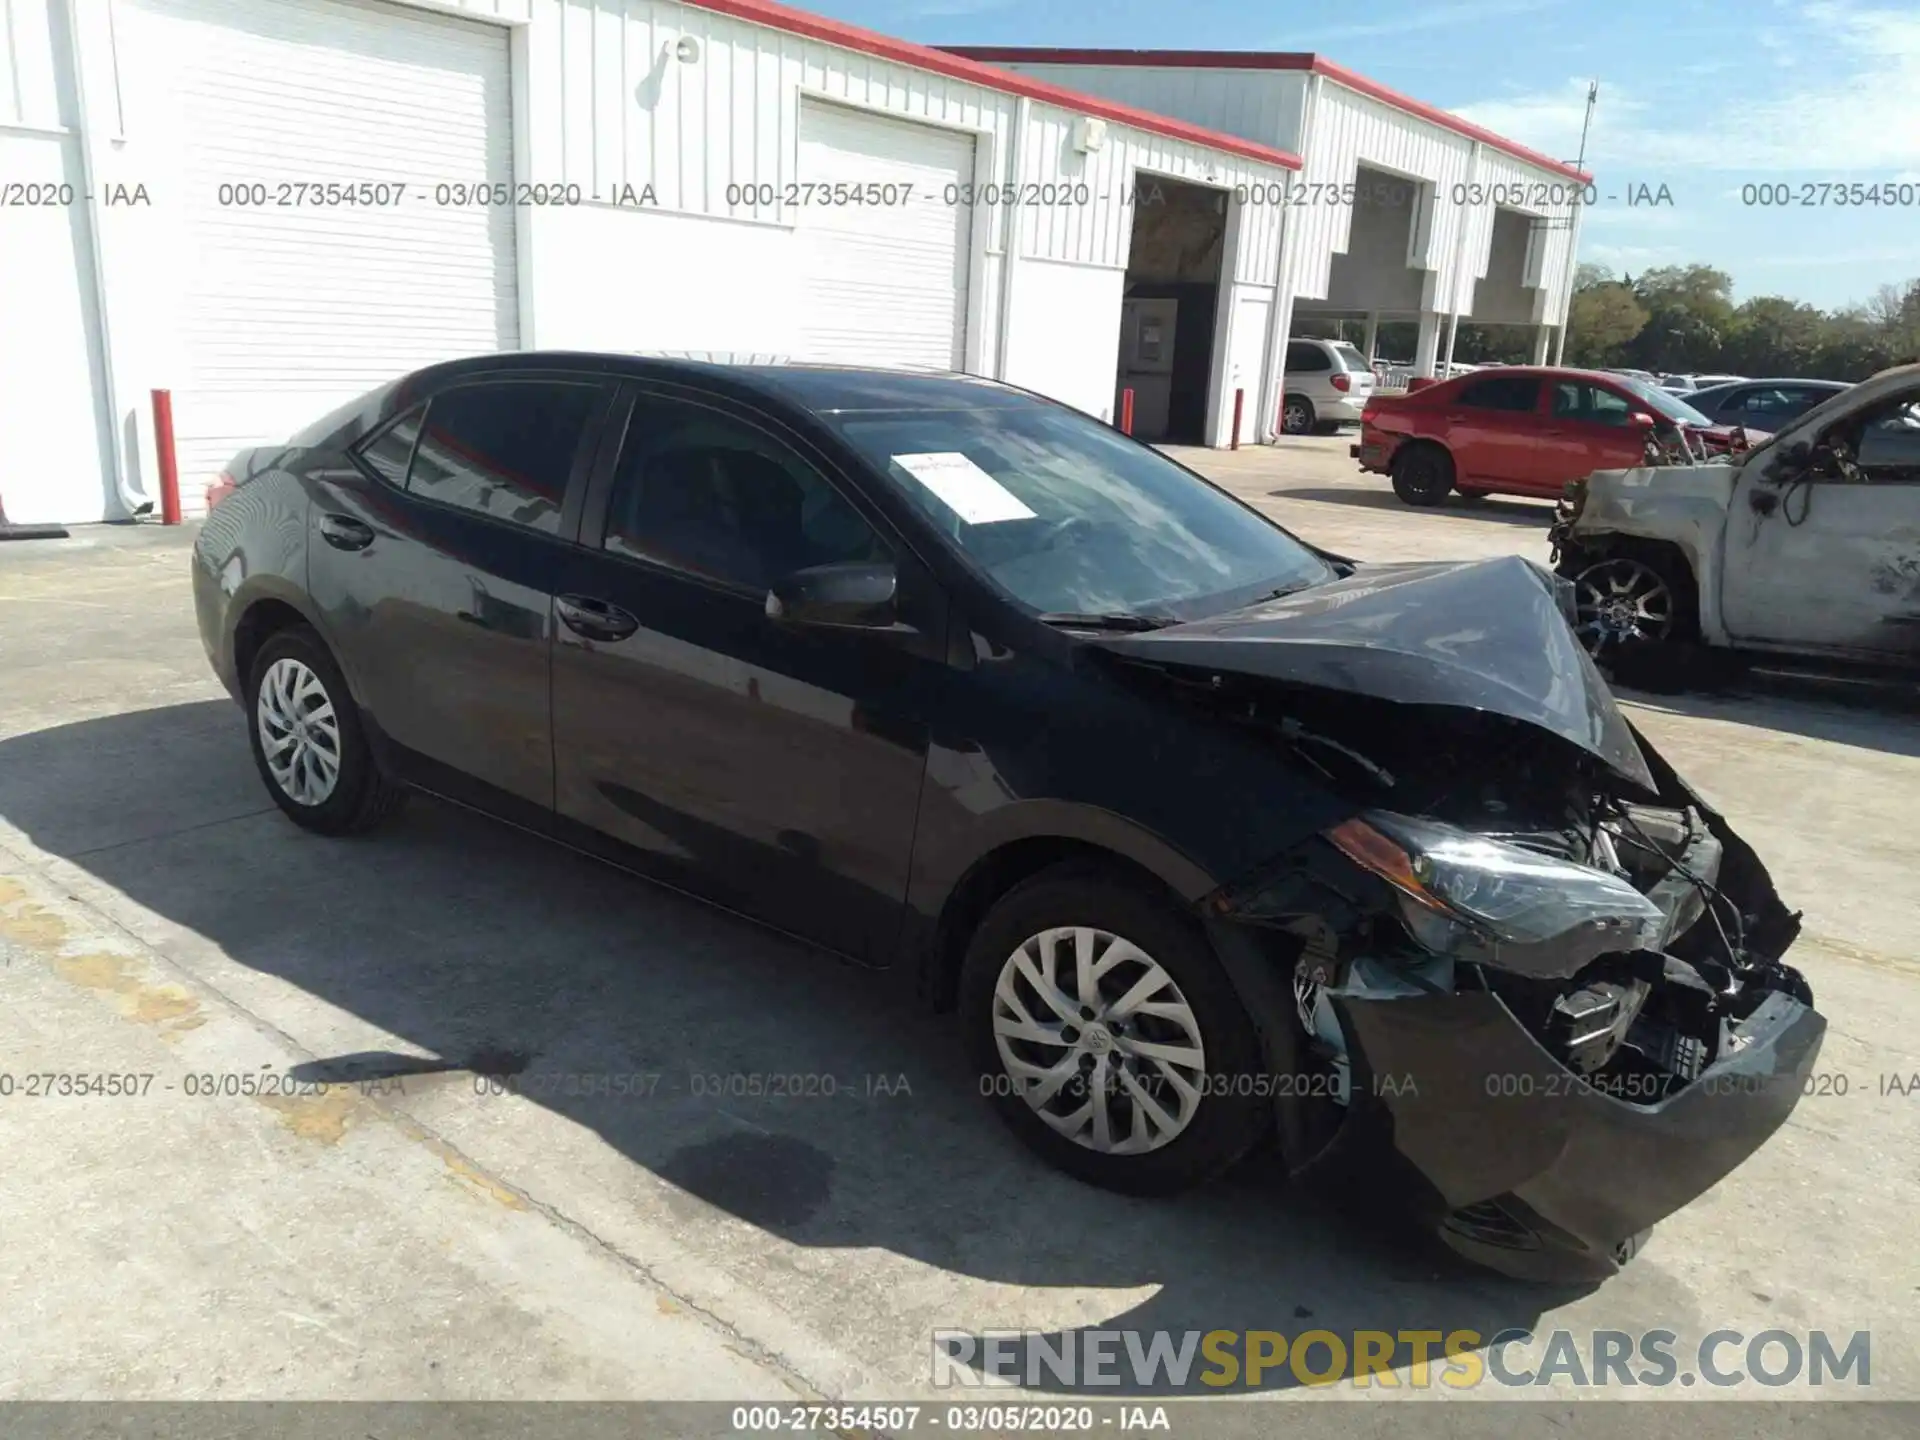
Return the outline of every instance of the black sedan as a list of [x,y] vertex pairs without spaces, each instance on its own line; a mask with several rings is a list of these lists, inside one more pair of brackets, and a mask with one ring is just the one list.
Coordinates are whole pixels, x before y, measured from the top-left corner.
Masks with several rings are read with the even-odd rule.
[[193,591],[208,657],[243,709],[262,782],[294,823],[335,836],[371,827],[420,789],[501,817],[833,951],[955,1017],[991,1103],[1032,1149],[1086,1181],[1141,1194],[1191,1187],[1271,1143],[1296,1173],[1392,1194],[1460,1251],[1517,1276],[1612,1274],[1652,1224],[1705,1191],[1762,1144],[1796,1104],[1825,1032],[1804,979],[1781,961],[1798,930],[1757,856],[1630,726],[1569,628],[1557,582],[1526,560],[1361,567],[1314,549],[1175,462],[1074,410],[973,377],[555,353],[503,355],[434,366],[379,389],[276,447],[244,452],[196,544]]
[[1844,382],[1800,379],[1769,379],[1732,382],[1699,389],[1686,394],[1685,401],[1716,424],[1773,434],[1807,411],[1851,387]]

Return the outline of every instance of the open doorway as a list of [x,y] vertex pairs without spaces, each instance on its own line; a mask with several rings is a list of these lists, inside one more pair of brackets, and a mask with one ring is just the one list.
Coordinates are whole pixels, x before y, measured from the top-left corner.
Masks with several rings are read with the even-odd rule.
[[1115,415],[1125,415],[1124,393],[1132,390],[1132,433],[1142,440],[1202,444],[1207,440],[1210,390],[1217,342],[1219,297],[1228,215],[1228,194],[1223,190],[1142,174],[1137,177],[1129,259],[1124,282]]

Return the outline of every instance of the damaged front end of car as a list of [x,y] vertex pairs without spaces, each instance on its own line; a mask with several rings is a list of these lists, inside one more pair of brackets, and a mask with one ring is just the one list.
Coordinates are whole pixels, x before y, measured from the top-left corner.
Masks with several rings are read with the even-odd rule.
[[[1356,808],[1353,815],[1210,897],[1202,908],[1220,954],[1243,988],[1265,976],[1268,1058],[1300,1079],[1275,1091],[1276,1117],[1289,1166],[1303,1178],[1358,1184],[1408,1204],[1454,1248],[1479,1263],[1528,1280],[1585,1281],[1613,1274],[1654,1224],[1699,1196],[1746,1159],[1781,1125],[1802,1094],[1826,1029],[1804,978],[1782,960],[1800,930],[1755,853],[1626,721],[1559,616],[1527,599],[1552,593],[1550,576],[1494,573],[1484,566],[1411,577],[1430,605],[1395,643],[1348,650],[1342,686],[1300,684],[1285,653],[1257,656],[1234,673],[1164,665],[1158,679],[1234,723],[1262,728]],[[1449,588],[1503,600],[1508,622],[1543,635],[1532,670],[1465,652],[1443,597]],[[1447,670],[1479,704],[1437,703]],[[1420,638],[1452,633],[1450,665]],[[1399,657],[1377,672],[1362,657],[1386,649]]]

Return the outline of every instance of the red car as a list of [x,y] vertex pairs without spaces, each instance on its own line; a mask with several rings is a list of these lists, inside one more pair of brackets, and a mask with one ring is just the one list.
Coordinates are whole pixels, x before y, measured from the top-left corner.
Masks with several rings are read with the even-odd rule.
[[1562,368],[1504,367],[1474,372],[1400,396],[1374,398],[1364,407],[1360,440],[1349,449],[1364,471],[1390,475],[1396,495],[1412,506],[1436,506],[1455,490],[1468,497],[1496,493],[1559,497],[1569,483],[1599,471],[1700,458],[1744,447],[1744,432],[1715,425],[1676,396],[1621,375]]

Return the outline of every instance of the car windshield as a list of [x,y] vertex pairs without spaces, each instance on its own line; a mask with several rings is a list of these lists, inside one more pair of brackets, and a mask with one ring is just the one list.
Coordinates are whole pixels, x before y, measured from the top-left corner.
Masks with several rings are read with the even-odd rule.
[[1644,400],[1658,413],[1670,420],[1690,425],[1709,426],[1713,423],[1703,414],[1669,392],[1629,377],[1624,377],[1620,383]]
[[1196,618],[1335,577],[1333,567],[1288,533],[1194,474],[1100,422],[1063,407],[1023,405],[980,409],[849,414],[827,417],[856,449],[903,491],[974,565],[1014,599],[1038,612]]

